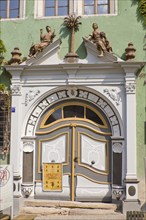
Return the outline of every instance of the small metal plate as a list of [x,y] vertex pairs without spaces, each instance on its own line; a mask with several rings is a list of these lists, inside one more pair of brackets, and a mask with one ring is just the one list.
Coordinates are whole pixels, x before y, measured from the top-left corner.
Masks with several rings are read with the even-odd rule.
[[62,163],[43,163],[43,191],[62,191]]

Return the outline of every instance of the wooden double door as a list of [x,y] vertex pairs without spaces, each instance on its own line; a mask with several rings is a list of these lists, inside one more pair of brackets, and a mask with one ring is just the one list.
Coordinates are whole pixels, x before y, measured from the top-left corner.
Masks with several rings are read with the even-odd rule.
[[74,201],[111,201],[111,176],[112,172],[111,161],[111,154],[110,139],[111,133],[106,129],[102,129],[95,125],[95,124],[83,119],[71,118],[66,120],[55,123],[47,132],[41,133],[38,136],[38,142],[37,161],[36,176],[43,171],[41,168],[44,163],[61,163],[63,168],[62,173],[62,190],[51,190],[51,185],[49,191],[45,192],[50,199],[62,199]]

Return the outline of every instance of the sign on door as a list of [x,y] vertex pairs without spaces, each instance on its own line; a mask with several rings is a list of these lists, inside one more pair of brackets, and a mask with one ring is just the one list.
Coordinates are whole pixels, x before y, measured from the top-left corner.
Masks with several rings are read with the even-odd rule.
[[62,164],[60,163],[43,163],[43,191],[62,191]]

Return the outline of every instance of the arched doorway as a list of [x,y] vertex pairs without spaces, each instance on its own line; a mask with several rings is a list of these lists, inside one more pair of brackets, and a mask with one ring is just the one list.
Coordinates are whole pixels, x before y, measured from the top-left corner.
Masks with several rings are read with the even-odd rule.
[[[112,168],[111,164],[112,158],[110,137],[112,136],[109,122],[103,112],[98,107],[86,101],[74,99],[60,102],[53,105],[43,113],[38,123],[36,131],[36,141],[37,145],[36,150],[35,177],[36,183],[35,192],[38,197],[45,197],[52,199],[60,199],[82,201],[111,201],[112,193],[111,185],[112,181]],[[62,183],[51,181],[47,182],[49,190],[45,190],[42,186],[43,176],[43,164],[48,164],[62,164]]]

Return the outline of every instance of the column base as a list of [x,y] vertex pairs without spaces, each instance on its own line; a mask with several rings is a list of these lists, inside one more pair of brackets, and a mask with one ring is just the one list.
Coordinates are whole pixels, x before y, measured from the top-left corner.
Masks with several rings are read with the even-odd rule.
[[79,58],[77,54],[75,53],[70,53],[72,52],[68,53],[65,57],[65,62],[68,63],[77,63],[78,62],[78,58]]
[[127,211],[140,211],[141,209],[141,205],[140,200],[126,200],[122,201],[122,213],[125,214],[126,214]]
[[33,183],[22,183],[21,186],[21,194],[22,194],[24,198],[28,198],[31,194],[33,191]]
[[13,193],[14,197],[15,198],[17,198],[21,197],[20,186],[21,180],[21,176],[20,175],[16,176],[16,174],[13,178],[14,182],[13,180],[13,187],[14,195]]

